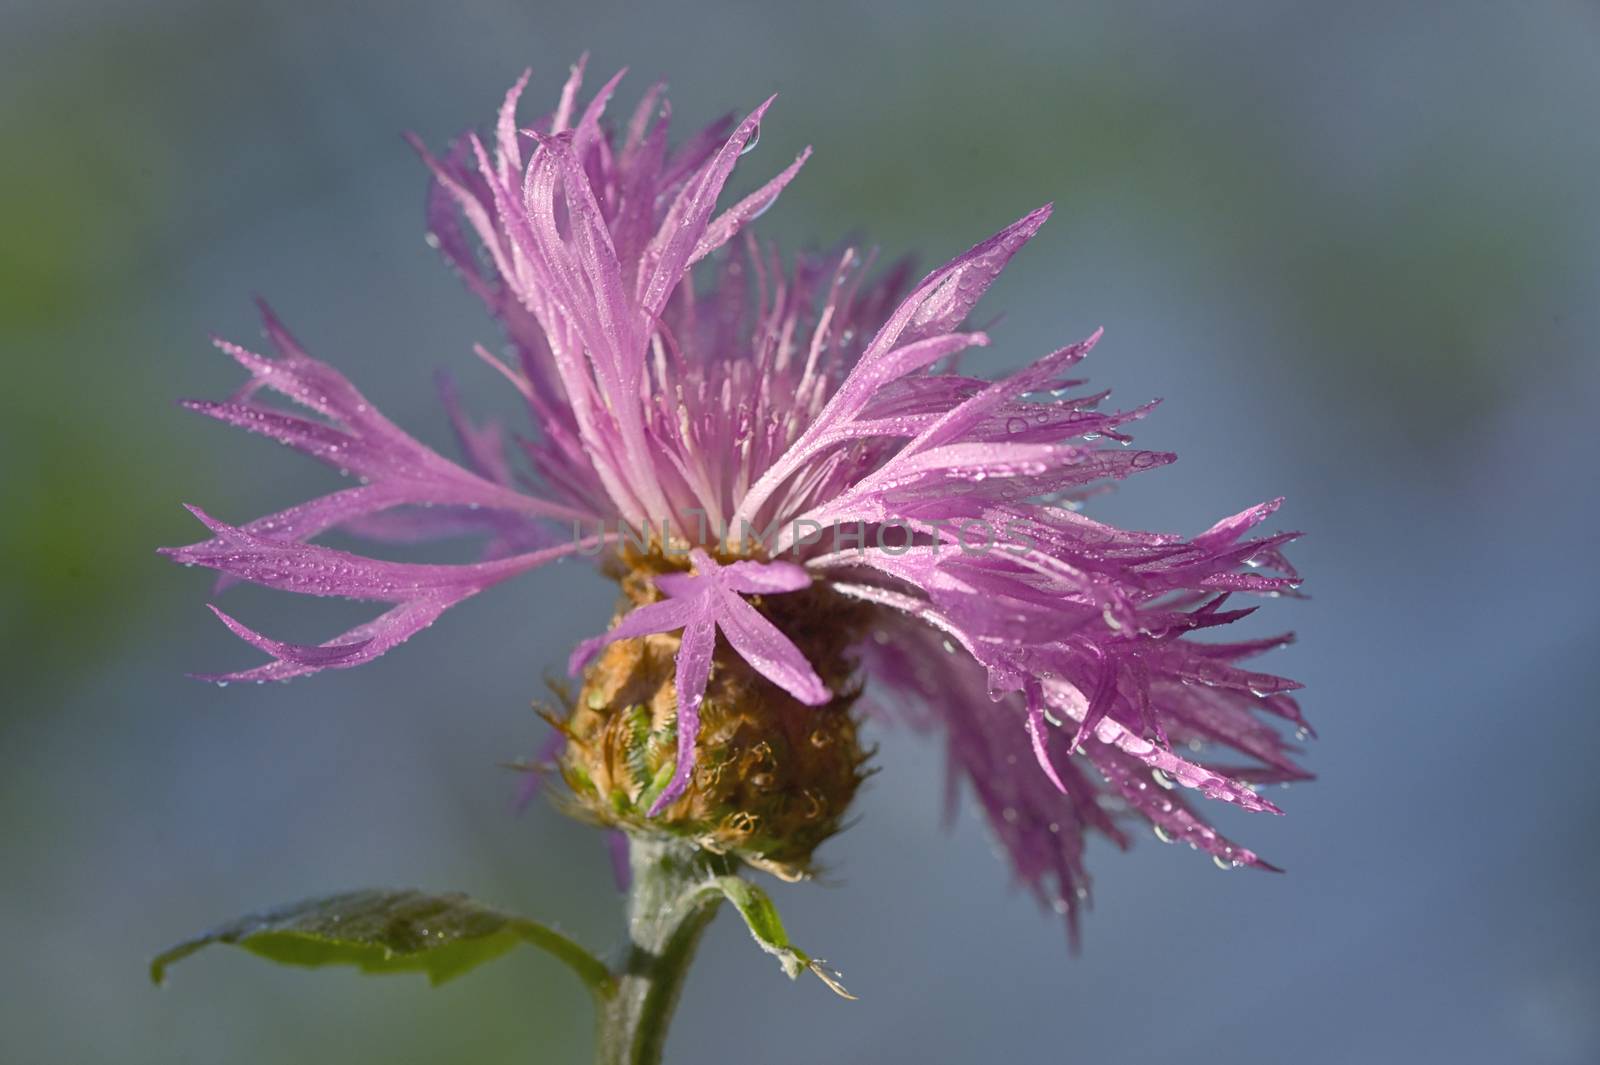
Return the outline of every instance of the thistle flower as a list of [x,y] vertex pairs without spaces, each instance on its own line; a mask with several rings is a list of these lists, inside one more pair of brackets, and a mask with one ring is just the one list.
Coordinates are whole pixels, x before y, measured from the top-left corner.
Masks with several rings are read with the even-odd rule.
[[[1084,839],[1096,831],[1123,846],[1133,818],[1230,866],[1267,864],[1207,825],[1186,798],[1191,792],[1255,811],[1278,812],[1257,787],[1306,777],[1271,717],[1305,728],[1288,680],[1241,665],[1289,637],[1206,643],[1195,637],[1252,612],[1227,605],[1232,594],[1289,594],[1298,580],[1279,549],[1294,534],[1250,535],[1280,504],[1252,506],[1193,537],[1126,531],[1088,519],[1076,505],[1099,487],[1175,457],[1131,447],[1126,428],[1154,405],[1110,412],[1071,375],[1099,332],[993,383],[959,371],[958,356],[989,338],[962,325],[985,290],[1051,213],[1043,206],[912,284],[904,264],[882,271],[853,250],[784,259],[747,229],[797,174],[810,149],[752,193],[718,212],[717,201],[738,159],[755,145],[770,99],[739,122],[716,122],[671,150],[662,86],[651,88],[619,130],[602,121],[621,74],[580,107],[581,62],[549,115],[523,127],[516,116],[527,74],[506,95],[490,146],[470,133],[439,157],[416,145],[431,172],[429,237],[504,328],[513,358],[477,351],[525,400],[537,433],[529,440],[469,421],[445,389],[463,460],[448,460],[385,419],[339,372],[309,356],[265,308],[272,357],[218,342],[251,376],[234,398],[191,408],[302,450],[357,480],[355,485],[236,527],[195,510],[211,537],[167,555],[271,588],[388,604],[376,619],[311,647],[270,639],[218,610],[222,622],[272,661],[210,680],[276,680],[361,664],[389,651],[480,590],[564,556],[595,554],[623,591],[613,628],[579,646],[570,663],[584,683],[559,720],[562,772],[587,816],[637,832],[676,832],[789,877],[807,873],[813,848],[838,828],[866,762],[854,716],[900,720],[946,735],[952,792],[965,779],[1023,882],[1075,926],[1086,891]],[[385,562],[310,542],[332,529],[374,540],[404,542],[474,532],[488,538],[484,560],[467,566]],[[270,390],[308,410],[298,415],[262,400]],[[1230,767],[1206,754],[1230,750],[1249,764]]]

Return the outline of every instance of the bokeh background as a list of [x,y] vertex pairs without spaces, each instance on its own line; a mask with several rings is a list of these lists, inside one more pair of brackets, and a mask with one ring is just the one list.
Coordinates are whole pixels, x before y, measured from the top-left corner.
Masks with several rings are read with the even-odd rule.
[[[1588,2],[1481,3],[753,4],[240,4],[229,0],[9,1],[0,6],[0,300],[4,713],[0,720],[0,1058],[9,1063],[568,1062],[590,1053],[587,1001],[555,964],[530,950],[434,991],[419,980],[279,969],[221,948],[183,965],[161,992],[144,980],[150,952],[219,918],[289,898],[367,884],[455,888],[556,921],[596,947],[617,941],[619,904],[599,839],[541,805],[514,816],[504,760],[533,751],[545,733],[527,706],[575,638],[605,625],[612,593],[581,565],[560,566],[485,594],[388,659],[292,685],[215,689],[182,674],[255,661],[204,611],[208,578],[166,566],[152,549],[196,537],[181,500],[240,521],[326,488],[332,474],[285,451],[179,412],[175,397],[225,395],[238,372],[206,345],[208,331],[255,341],[251,294],[267,294],[308,344],[426,441],[448,442],[428,374],[447,365],[483,410],[513,407],[468,351],[496,331],[420,238],[424,174],[397,134],[409,127],[434,143],[490,116],[507,84],[531,64],[534,100],[552,99],[573,57],[592,48],[597,73],[630,64],[626,98],[665,74],[681,124],[782,93],[740,187],[776,170],[807,142],[817,155],[762,226],[792,248],[856,233],[932,265],[1047,199],[1058,213],[985,305],[1006,312],[987,364],[999,370],[1106,325],[1087,371],[1126,402],[1168,397],[1140,439],[1183,456],[1094,504],[1097,515],[1190,533],[1254,501],[1285,493],[1311,600],[1270,604],[1264,626],[1302,634],[1273,667],[1307,682],[1318,782],[1282,795],[1287,818],[1221,818],[1289,875],[1221,874],[1204,857],[1148,839],[1125,856],[1101,845],[1082,954],[1017,890],[970,814],[942,828],[938,744],[889,732],[857,826],[829,845],[830,882],[774,890],[798,941],[843,967],[862,1003],[837,1002],[815,980],[789,985],[726,914],[715,924],[668,1047],[671,1060],[772,1063],[917,1061],[1556,1062],[1600,1061],[1596,728],[1600,209],[1600,9]],[[319,638],[361,612],[239,589],[233,607],[269,632]]]

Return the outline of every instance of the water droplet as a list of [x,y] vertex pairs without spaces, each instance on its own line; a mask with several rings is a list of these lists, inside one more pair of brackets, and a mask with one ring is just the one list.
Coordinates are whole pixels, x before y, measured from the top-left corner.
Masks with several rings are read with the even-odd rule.
[[[757,206],[756,210],[746,217],[746,223],[753,222],[759,219],[769,211],[776,204],[778,197],[774,196]],[[754,146],[752,142],[744,151],[747,152]],[[848,340],[848,334],[845,339]]]
[[1161,456],[1154,452],[1138,452],[1131,460],[1132,467],[1136,469],[1148,469],[1161,463]]

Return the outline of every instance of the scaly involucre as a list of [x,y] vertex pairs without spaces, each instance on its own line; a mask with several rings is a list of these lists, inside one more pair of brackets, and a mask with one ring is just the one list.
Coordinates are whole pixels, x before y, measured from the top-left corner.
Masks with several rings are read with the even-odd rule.
[[[232,400],[192,408],[313,455],[360,483],[236,528],[195,510],[212,536],[168,555],[268,587],[389,604],[376,619],[313,647],[272,640],[217,611],[231,630],[272,657],[270,664],[210,679],[280,679],[369,661],[414,635],[450,607],[500,581],[565,555],[596,552],[627,530],[645,530],[692,555],[693,571],[656,578],[661,596],[573,655],[576,670],[607,641],[678,629],[679,762],[657,808],[679,795],[693,765],[696,716],[718,634],[761,675],[813,706],[832,698],[799,648],[741,596],[782,594],[819,584],[875,609],[858,653],[879,713],[945,731],[953,783],[968,781],[1024,883],[1075,925],[1088,885],[1081,858],[1090,831],[1127,843],[1119,818],[1129,812],[1228,865],[1266,864],[1208,827],[1183,798],[1186,789],[1252,810],[1277,811],[1257,788],[1307,777],[1269,715],[1305,730],[1289,681],[1239,664],[1289,637],[1206,643],[1192,637],[1250,613],[1225,607],[1230,594],[1288,594],[1299,582],[1279,549],[1293,534],[1249,535],[1279,504],[1255,505],[1191,538],[1114,529],[1077,513],[1077,502],[1110,481],[1172,461],[1172,454],[1131,449],[1125,427],[1152,407],[1107,412],[1068,375],[1100,337],[1098,332],[994,383],[958,372],[958,355],[989,338],[961,327],[979,298],[1050,214],[1042,207],[909,286],[905,265],[877,272],[853,250],[784,260],[743,231],[797,174],[810,149],[748,196],[716,209],[735,163],[755,142],[770,99],[737,123],[725,118],[670,150],[662,85],[651,88],[619,131],[601,121],[620,74],[580,108],[581,62],[551,113],[524,129],[515,117],[526,74],[505,98],[490,147],[470,133],[439,157],[416,145],[434,177],[428,208],[429,237],[506,330],[511,358],[476,349],[525,399],[537,435],[509,447],[500,427],[473,425],[443,388],[464,461],[448,460],[385,420],[338,372],[307,355],[265,308],[273,358],[218,342],[252,377]],[[373,540],[408,542],[475,532],[487,538],[485,561],[465,566],[384,562],[309,542],[334,529]],[[1232,767],[1192,755],[1216,746],[1249,761]],[[286,396],[310,415],[262,402],[263,389]],[[1002,530],[1006,545],[975,545],[976,530]],[[721,565],[706,550],[746,558]],[[706,259],[699,291],[688,277]]]

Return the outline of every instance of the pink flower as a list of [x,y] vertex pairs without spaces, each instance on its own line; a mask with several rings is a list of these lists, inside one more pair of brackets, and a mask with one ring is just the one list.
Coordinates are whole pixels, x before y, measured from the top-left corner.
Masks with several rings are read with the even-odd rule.
[[[877,709],[947,735],[954,783],[967,779],[1025,882],[1077,926],[1087,832],[1126,843],[1118,809],[1233,866],[1266,864],[1208,827],[1183,798],[1187,790],[1253,810],[1278,811],[1256,787],[1306,777],[1271,717],[1305,728],[1289,681],[1240,664],[1289,637],[1214,644],[1194,637],[1251,612],[1226,607],[1231,594],[1288,594],[1299,581],[1279,550],[1294,534],[1249,535],[1279,504],[1254,506],[1191,537],[1120,530],[1082,516],[1075,503],[1108,481],[1173,461],[1172,454],[1131,449],[1125,427],[1151,410],[1100,411],[1105,394],[1075,394],[1069,374],[1101,334],[1050,354],[994,383],[960,373],[957,356],[989,338],[962,325],[986,288],[1050,215],[1041,207],[908,287],[904,266],[877,274],[854,251],[783,261],[744,230],[796,175],[809,150],[750,195],[718,211],[719,196],[738,158],[754,145],[770,99],[740,122],[717,122],[670,151],[662,87],[651,88],[619,131],[601,124],[620,74],[579,109],[580,63],[551,114],[523,129],[515,116],[526,74],[501,107],[492,149],[470,134],[439,159],[417,147],[435,176],[428,213],[431,238],[506,330],[514,359],[477,350],[524,397],[539,435],[510,449],[497,426],[473,426],[446,394],[464,458],[451,462],[387,421],[335,370],[310,358],[268,312],[274,358],[219,343],[252,377],[232,400],[192,408],[295,447],[357,479],[358,484],[235,528],[199,512],[211,538],[166,554],[268,587],[389,604],[376,619],[313,647],[274,641],[217,612],[232,630],[274,659],[268,665],[212,679],[277,679],[360,664],[390,650],[478,591],[554,559],[635,538],[647,549],[687,556],[693,570],[656,577],[660,598],[574,653],[575,670],[608,641],[682,629],[677,661],[678,765],[657,807],[679,794],[693,764],[697,712],[718,634],[761,675],[813,706],[833,697],[794,642],[742,596],[778,596],[819,584],[874,610],[858,656]],[[334,528],[380,541],[479,533],[489,538],[485,562],[454,566],[387,563],[308,542]],[[1249,764],[1229,767],[1195,753],[1229,748]],[[262,401],[266,389],[309,410],[296,415]],[[704,285],[687,280],[703,261]]]

